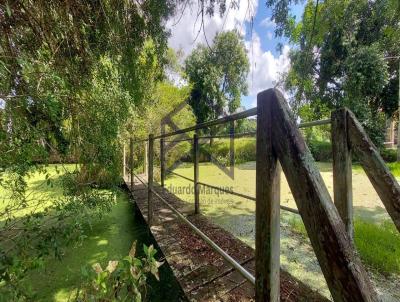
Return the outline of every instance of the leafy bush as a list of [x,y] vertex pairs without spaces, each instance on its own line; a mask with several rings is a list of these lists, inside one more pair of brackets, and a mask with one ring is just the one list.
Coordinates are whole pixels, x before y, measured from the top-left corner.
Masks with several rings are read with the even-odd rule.
[[328,161],[332,160],[332,147],[331,142],[327,141],[320,141],[312,140],[307,143],[310,150],[312,154],[314,159],[317,161]]
[[77,294],[76,301],[135,301],[137,302],[142,301],[146,294],[147,275],[151,274],[159,281],[158,269],[164,262],[158,262],[155,258],[156,251],[152,245],[149,246],[143,245],[143,249],[145,256],[141,259],[136,257],[136,242],[133,242],[129,255],[120,261],[109,261],[107,266],[104,270],[99,263],[95,263],[90,270],[83,268],[82,273],[87,280]]
[[[229,165],[230,159],[230,139],[223,139],[221,140],[214,141],[212,145],[206,144],[202,145],[203,152],[199,152],[202,154],[201,159],[203,161],[208,161],[210,160],[209,156],[206,156],[207,153],[211,155],[215,158],[220,162],[224,163],[225,165]],[[251,138],[242,138],[238,139],[235,139],[234,143],[235,157],[235,163],[242,163],[256,160],[256,143],[255,139]]]
[[380,155],[381,155],[385,162],[392,163],[397,161],[397,150],[393,149],[381,149],[380,151]]
[[[227,165],[229,164],[230,150],[230,143],[229,139],[224,139],[220,140],[214,141],[212,145],[206,144],[202,145],[202,149],[206,152],[201,152],[201,161],[210,161],[209,157],[205,156],[206,153],[210,154],[221,162]],[[242,138],[238,139],[235,139],[234,145],[235,151],[235,163],[239,164],[242,163],[256,160],[256,140],[253,138]],[[330,141],[321,141],[311,140],[308,145],[313,156],[316,161],[330,161],[332,158],[332,149]]]

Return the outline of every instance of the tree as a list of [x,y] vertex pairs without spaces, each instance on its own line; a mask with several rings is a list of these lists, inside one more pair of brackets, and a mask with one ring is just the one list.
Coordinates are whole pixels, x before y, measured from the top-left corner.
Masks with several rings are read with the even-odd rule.
[[396,0],[388,0],[368,1],[364,0],[346,1],[342,0],[334,1],[308,1],[301,21],[296,23],[295,18],[290,14],[289,6],[300,1],[268,0],[267,5],[273,7],[273,19],[277,24],[276,35],[287,37],[292,44],[296,45],[290,55],[292,64],[291,68],[285,79],[285,85],[293,96],[293,107],[298,108],[306,104],[310,105],[314,112],[313,118],[320,118],[334,108],[345,106],[350,108],[364,124],[373,140],[379,144],[382,140],[385,114],[388,118],[397,110],[398,78],[398,61],[385,59],[400,55],[400,46],[398,42],[400,38],[400,3]]
[[[83,239],[87,229],[94,219],[100,217],[111,208],[115,196],[97,188],[106,185],[115,190],[120,183],[121,157],[121,146],[120,135],[136,107],[145,101],[157,81],[162,79],[168,33],[164,27],[165,20],[173,11],[175,1],[112,1],[108,0],[94,1],[46,1],[6,1],[0,1],[0,151],[0,191],[8,192],[0,196],[1,207],[0,212],[0,270],[1,296],[8,301],[34,300],[23,284],[23,280],[29,270],[39,266],[47,256],[62,257],[62,247]],[[61,178],[65,196],[48,206],[45,194],[38,196],[28,191],[26,178],[34,171],[46,172],[46,164],[52,152],[63,155],[76,154],[77,171],[69,173],[65,166],[66,175]],[[46,173],[46,180],[38,186],[53,185],[50,176]],[[29,214],[21,215],[21,209],[29,209]]]
[[185,62],[185,72],[189,81],[192,86],[189,103],[192,107],[198,123],[203,122],[217,118],[226,112],[233,113],[240,105],[240,96],[247,93],[247,87],[246,80],[249,69],[249,63],[243,41],[237,32],[233,31],[219,33],[216,35],[211,46],[199,45],[190,55]]

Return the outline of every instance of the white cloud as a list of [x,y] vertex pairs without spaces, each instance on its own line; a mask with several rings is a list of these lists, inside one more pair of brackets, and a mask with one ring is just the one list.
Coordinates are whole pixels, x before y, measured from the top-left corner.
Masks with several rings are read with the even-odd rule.
[[[288,45],[283,46],[282,54],[276,57],[269,51],[263,51],[261,47],[261,43],[259,35],[255,33],[253,35],[252,41],[246,41],[245,43],[249,56],[250,64],[250,71],[248,76],[249,96],[255,99],[258,92],[270,88],[274,87],[279,79],[280,74],[284,73],[289,69],[290,65],[289,53],[290,49]],[[256,106],[255,101],[254,100],[252,106]]]
[[276,27],[276,23],[273,21],[272,21],[270,17],[268,17],[264,19],[260,22],[260,26],[264,27],[265,28],[272,28]]
[[169,39],[169,46],[177,50],[182,49],[186,57],[198,43],[206,44],[206,39],[210,44],[217,32],[236,29],[237,30],[244,35],[245,33],[245,22],[250,21],[252,16],[257,12],[258,0],[239,1],[237,8],[230,8],[231,4],[233,0],[228,0],[226,4],[227,10],[224,16],[220,16],[217,8],[213,17],[204,16],[204,33],[201,27],[201,15],[198,19],[197,16],[199,7],[198,5],[200,1],[194,0],[187,4],[183,14],[181,14],[183,7],[179,8],[177,15],[167,22],[167,28],[171,30],[171,36]]
[[[239,1],[239,5],[237,9],[228,9],[224,17],[219,17],[218,10],[212,18],[204,17],[205,24],[204,28],[205,34],[202,31],[198,36],[198,32],[201,25],[201,16],[195,23],[198,10],[198,1],[194,0],[186,8],[182,16],[178,12],[178,15],[167,22],[167,26],[171,31],[171,36],[169,39],[169,46],[176,50],[181,49],[184,51],[184,56],[187,56],[198,43],[206,43],[205,36],[210,43],[218,31],[237,29],[244,35],[246,31],[245,22],[251,20],[251,16],[256,14],[258,4],[258,0]],[[275,86],[280,74],[288,70],[290,63],[288,55],[289,53],[289,46],[284,46],[282,54],[276,57],[269,51],[264,51],[262,48],[260,38],[255,31],[252,35],[252,40],[245,41],[245,45],[247,50],[251,67],[248,78],[249,96],[255,99],[258,92]],[[273,40],[272,28],[276,25],[268,17],[259,24],[270,29],[264,38]],[[232,0],[227,0],[227,8],[228,8]],[[195,41],[197,35],[197,40]]]

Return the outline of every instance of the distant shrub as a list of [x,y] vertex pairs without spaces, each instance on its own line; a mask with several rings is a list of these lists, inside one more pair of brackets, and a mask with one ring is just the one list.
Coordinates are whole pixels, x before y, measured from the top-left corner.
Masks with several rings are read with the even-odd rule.
[[393,149],[382,149],[381,148],[380,153],[385,162],[390,162],[388,163],[396,162],[397,160],[397,150]]
[[[204,151],[201,157],[201,161],[208,161],[211,159],[206,154],[210,154],[220,162],[224,164],[228,165],[230,160],[230,143],[229,139],[220,140],[214,141],[212,145],[206,144],[202,145],[202,148]],[[251,138],[240,138],[234,140],[235,159],[235,163],[242,163],[250,161],[255,161],[256,157],[256,143],[255,139]]]
[[332,147],[331,142],[327,141],[320,141],[312,140],[307,143],[307,144],[313,156],[313,158],[317,161],[331,161],[332,159]]

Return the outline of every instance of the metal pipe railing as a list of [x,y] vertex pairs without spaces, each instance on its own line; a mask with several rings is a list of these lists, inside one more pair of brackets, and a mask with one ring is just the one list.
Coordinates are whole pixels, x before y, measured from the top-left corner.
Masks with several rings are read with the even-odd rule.
[[158,139],[163,137],[167,137],[192,131],[210,127],[213,126],[225,123],[229,121],[234,121],[240,119],[246,118],[252,116],[257,115],[257,108],[254,108],[234,114],[227,116],[214,120],[198,124],[195,125],[187,128],[181,129],[178,130],[173,132],[167,133],[163,135],[155,136],[154,139]]
[[[246,279],[254,285],[255,285],[255,277],[250,273],[234,259],[228,254],[211,239],[204,233],[186,218],[183,214],[170,204],[160,195],[153,189],[151,189],[154,195],[158,197],[160,201],[161,201],[171,210],[186,224],[199,236],[214,250],[219,254],[229,263]],[[144,181],[139,178],[138,175],[135,174],[133,175],[141,181],[143,185],[147,186]]]
[[[220,187],[215,186],[201,182],[198,182],[198,184],[218,190],[226,193],[244,198],[249,200],[256,201],[256,198],[251,196],[250,196],[240,193],[230,190],[224,189]],[[283,211],[284,210],[291,212],[295,214],[299,214],[299,211],[295,209],[288,207],[280,205],[280,207]]]

